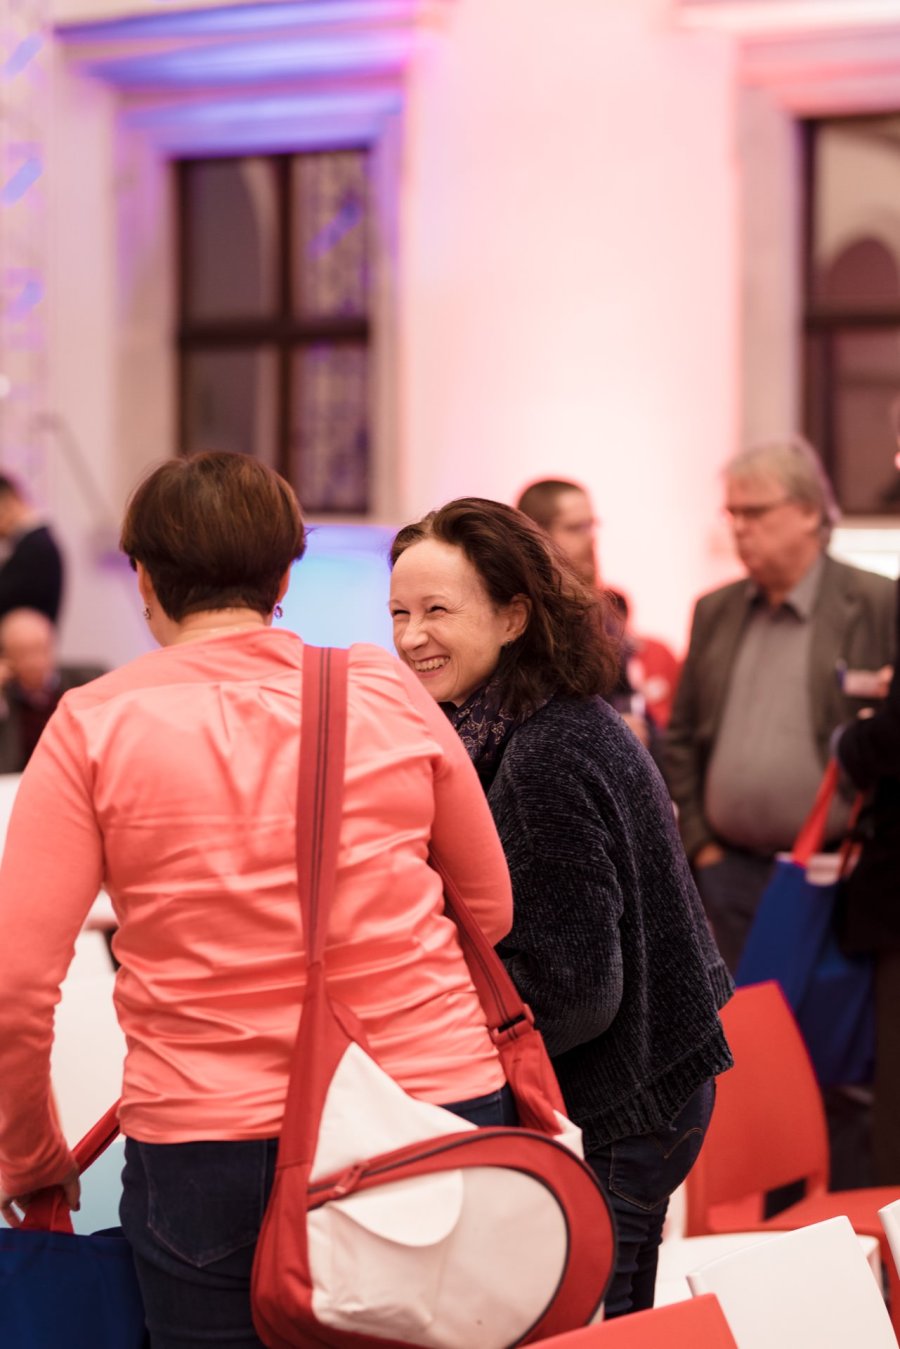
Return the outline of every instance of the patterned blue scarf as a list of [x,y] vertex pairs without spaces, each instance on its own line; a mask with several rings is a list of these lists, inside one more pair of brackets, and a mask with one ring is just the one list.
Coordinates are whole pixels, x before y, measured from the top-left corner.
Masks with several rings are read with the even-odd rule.
[[460,737],[475,767],[484,790],[488,791],[494,779],[507,743],[514,730],[550,699],[545,699],[528,713],[513,717],[501,707],[498,680],[491,680],[472,694],[465,702],[458,706],[447,702],[439,704]]

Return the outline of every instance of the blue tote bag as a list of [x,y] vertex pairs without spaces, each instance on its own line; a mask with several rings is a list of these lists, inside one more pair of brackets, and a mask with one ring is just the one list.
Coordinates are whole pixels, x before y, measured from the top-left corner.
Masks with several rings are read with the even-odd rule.
[[[68,1208],[59,1188],[40,1192],[29,1206],[21,1228],[0,1229],[0,1343],[4,1349],[143,1349],[148,1344],[142,1304],[130,1248],[119,1228],[88,1235],[74,1235]],[[81,1172],[86,1171],[118,1134],[117,1109],[115,1105],[72,1151]]]
[[834,926],[834,912],[846,854],[820,855],[829,810],[837,788],[838,766],[832,760],[827,769],[811,812],[799,833],[790,857],[779,859],[759,906],[735,976],[738,986],[774,979],[780,984],[798,1022],[822,1087],[872,1082],[875,1034],[872,959],[847,956],[839,949]]

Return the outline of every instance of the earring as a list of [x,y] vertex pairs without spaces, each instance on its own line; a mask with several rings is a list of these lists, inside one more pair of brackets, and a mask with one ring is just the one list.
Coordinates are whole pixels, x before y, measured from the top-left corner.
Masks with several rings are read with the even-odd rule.
[[149,606],[145,605],[142,612],[145,621],[149,621],[151,617],[151,611]]
[[274,607],[273,613],[275,618],[279,619],[283,617],[283,611],[282,607],[280,603],[276,603]]

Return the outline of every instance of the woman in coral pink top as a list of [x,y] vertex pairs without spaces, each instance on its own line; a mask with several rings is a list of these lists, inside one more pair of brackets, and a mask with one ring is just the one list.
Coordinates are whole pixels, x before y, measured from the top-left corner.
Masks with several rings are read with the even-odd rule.
[[[304,979],[294,844],[303,642],[269,625],[305,541],[296,498],[279,475],[244,455],[208,454],[169,462],[150,476],[131,499],[121,543],[135,568],[149,627],[162,648],[63,697],[21,781],[0,870],[0,950],[16,954],[0,966],[0,1207],[12,1220],[37,1188],[61,1182],[72,1206],[79,1196],[73,1160],[51,1112],[49,1068],[53,1011],[79,930],[101,884],[110,894],[118,916],[116,1007],[128,1044],[119,1120],[127,1141],[122,1222],[134,1250],[154,1349],[203,1344],[259,1347],[250,1316],[248,1275],[271,1180]],[[511,893],[503,854],[473,768],[450,725],[412,673],[378,648],[357,645],[350,655],[347,760],[337,891],[326,957],[335,997],[360,1014],[374,1055],[407,1091],[482,1124],[514,1122],[508,1090],[427,852],[438,850],[492,942],[511,926]]]

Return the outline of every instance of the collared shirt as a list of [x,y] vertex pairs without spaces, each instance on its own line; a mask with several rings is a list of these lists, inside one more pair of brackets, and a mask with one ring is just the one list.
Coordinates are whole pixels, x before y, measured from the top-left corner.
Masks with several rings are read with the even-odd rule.
[[[814,614],[824,568],[824,557],[820,557],[774,610],[754,583],[748,583],[747,602],[750,610],[733,667],[717,736],[707,771],[704,810],[712,830],[724,843],[767,856],[790,848],[813,802],[823,771],[816,743],[810,693],[809,670]],[[829,820],[828,839],[838,838],[846,822],[847,806],[838,801]]]

